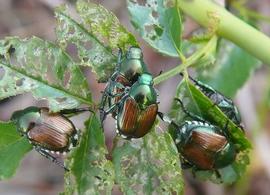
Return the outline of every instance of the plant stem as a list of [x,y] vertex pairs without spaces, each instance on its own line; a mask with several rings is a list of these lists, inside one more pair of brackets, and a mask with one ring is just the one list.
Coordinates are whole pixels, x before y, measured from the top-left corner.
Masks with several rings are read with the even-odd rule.
[[251,54],[266,64],[270,65],[270,38],[244,22],[232,14],[222,7],[216,4],[209,0],[178,0],[178,5],[186,14],[190,16],[201,25],[206,27],[210,27],[212,19],[210,18],[214,16],[218,18],[218,22],[216,28],[217,34],[231,41]]
[[204,47],[201,48],[194,53],[181,64],[170,70],[160,75],[155,78],[154,79],[154,85],[156,85],[165,80],[174,76],[175,76],[184,70],[188,67],[192,65],[198,61],[202,56],[208,52],[208,51],[217,40],[217,36],[213,36]]

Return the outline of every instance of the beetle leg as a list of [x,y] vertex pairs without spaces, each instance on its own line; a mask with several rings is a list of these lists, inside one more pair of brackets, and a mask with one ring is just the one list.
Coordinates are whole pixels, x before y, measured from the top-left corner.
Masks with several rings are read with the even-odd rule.
[[221,175],[218,170],[214,170],[215,174],[218,179],[221,179]]
[[109,108],[106,110],[102,109],[100,113],[100,119],[103,127],[103,123],[106,118],[106,116],[114,110],[118,105],[118,103],[117,103],[115,104],[114,104]]
[[118,57],[117,64],[120,65],[121,64],[122,56],[123,53],[121,48],[119,47],[118,53]]
[[27,137],[27,133],[21,130],[19,129],[21,128],[17,128],[17,132],[22,136],[23,136]]
[[160,118],[161,120],[170,124],[176,127],[177,128],[179,128],[179,125],[177,124],[172,120],[171,119],[170,117],[161,112],[158,112],[157,114]]
[[43,156],[50,160],[54,163],[65,169],[67,171],[69,171],[69,169],[64,166],[64,164],[59,161],[53,156],[43,149],[41,147],[35,146],[35,148],[34,146],[35,150]]
[[67,109],[60,111],[61,114],[70,114],[84,112],[88,111],[94,113],[93,109],[92,111],[89,107],[85,108],[81,108]]
[[181,164],[181,168],[184,169],[188,169],[193,167],[194,166],[187,162],[182,162]]
[[178,98],[174,98],[175,100],[179,102],[182,109],[185,114],[190,117],[199,121],[204,122],[206,121],[202,118],[188,111],[184,106],[183,102]]

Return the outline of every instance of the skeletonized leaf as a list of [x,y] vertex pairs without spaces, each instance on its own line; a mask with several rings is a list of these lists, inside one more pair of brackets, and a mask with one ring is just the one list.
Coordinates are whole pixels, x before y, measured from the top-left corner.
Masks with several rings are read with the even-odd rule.
[[75,177],[75,182],[72,182],[70,173],[66,173],[66,185],[65,189],[67,193],[74,190],[78,192],[78,194],[111,194],[112,188],[114,184],[114,172],[112,163],[106,159],[105,155],[107,154],[103,131],[98,120],[95,115],[92,115],[86,123],[86,130],[80,140],[80,143],[78,147],[76,147],[70,156],[71,159],[69,167],[71,168],[71,172]]
[[138,44],[134,36],[123,27],[120,23],[118,19],[114,14],[103,7],[99,4],[88,3],[83,0],[79,0],[77,3],[77,11],[82,19],[82,23],[85,28],[95,36],[96,36],[99,41],[111,48],[116,49],[120,48],[125,49],[132,45],[133,46]]
[[32,149],[32,147],[27,141],[27,140],[20,136],[16,130],[16,126],[14,123],[10,122],[6,123],[7,122],[2,122],[0,121],[0,172],[0,180],[7,179],[14,175],[14,174],[22,159],[27,152]]
[[116,65],[117,57],[112,54],[114,50],[118,50],[118,48],[126,49],[129,45],[137,45],[135,38],[121,25],[115,15],[104,8],[100,5],[84,2],[86,1],[77,1],[77,13],[82,20],[78,21],[70,17],[67,9],[63,7],[58,8],[56,11],[57,25],[56,32],[58,41],[62,48],[68,51],[69,49],[77,51],[73,59],[80,65],[92,67],[92,71],[96,73],[99,82],[106,82],[114,70]]
[[72,108],[76,107],[82,103],[91,104],[91,97],[86,80],[78,66],[59,48],[53,44],[35,37],[27,39],[21,39],[14,37],[10,37],[0,42],[0,71],[2,76],[0,78],[0,99],[2,99],[24,93],[31,92],[36,99],[45,99],[47,100],[52,111],[56,111],[67,108]]
[[178,7],[174,1],[164,0],[155,0],[157,1],[149,0],[143,2],[136,0],[127,0],[128,5],[128,9],[131,17],[131,21],[136,30],[138,30],[144,40],[150,44],[154,48],[159,52],[173,57],[178,57],[178,54],[181,49],[182,23],[181,18]]
[[130,141],[122,140],[117,140],[117,147],[116,144],[113,153],[113,162],[115,167],[116,181],[120,186],[123,193],[126,194],[173,194],[182,194],[183,190],[183,181],[179,161],[177,150],[170,136],[167,132],[159,133],[152,131],[143,137],[143,138]]

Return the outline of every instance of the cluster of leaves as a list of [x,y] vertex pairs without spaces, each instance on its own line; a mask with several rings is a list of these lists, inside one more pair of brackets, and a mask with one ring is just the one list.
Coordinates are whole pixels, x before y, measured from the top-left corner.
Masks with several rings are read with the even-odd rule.
[[[81,71],[79,66],[90,66],[100,82],[106,82],[115,68],[116,58],[115,53],[119,47],[125,50],[131,45],[138,45],[135,38],[122,26],[114,15],[101,6],[80,0],[76,4],[76,16],[71,16],[68,8],[63,6],[56,9],[57,26],[56,30],[57,40],[53,43],[34,37],[26,39],[20,39],[16,37],[9,37],[0,41],[0,100],[30,91],[37,100],[46,99],[51,110],[55,112],[64,109],[77,107],[82,104],[94,105],[85,77]],[[106,158],[107,150],[102,129],[96,116],[92,115],[85,124],[84,133],[77,148],[71,153],[66,161],[71,170],[65,174],[66,185],[64,193],[71,194],[75,192],[80,194],[103,193],[110,194],[116,183],[125,194],[146,193],[175,193],[179,194],[183,192],[183,184],[180,166],[179,155],[172,139],[168,132],[159,132],[157,123],[150,133],[141,139],[130,141],[116,138],[111,161]],[[132,23],[144,39],[156,50],[162,54],[181,58],[182,53],[191,48],[182,49],[182,21],[177,4],[170,0],[148,0],[143,2],[134,0],[127,0],[128,8]],[[225,55],[217,47],[218,39],[211,36],[211,40],[199,46],[196,52],[190,56],[182,67],[182,71],[191,65],[198,70],[213,61],[215,52],[219,52],[221,62],[216,62],[216,68],[210,71],[204,68],[209,75],[215,75],[214,79],[202,75],[206,81],[215,83],[217,88],[226,95],[232,97],[248,78],[250,73],[257,67],[257,61],[240,49],[230,45],[230,52]],[[15,132],[17,127],[12,123],[0,122],[0,179],[10,178],[14,173],[21,159],[32,147]],[[234,181],[242,175],[248,160],[246,153],[250,148],[250,144],[237,126],[230,122],[230,129],[234,142],[239,145],[241,152],[234,164],[220,171],[223,181],[229,183]],[[179,86],[176,96],[181,97],[185,96],[187,104],[198,107],[196,112],[208,111],[212,102],[187,81],[183,81]],[[215,108],[204,117],[222,126],[229,119],[217,108]],[[220,182],[212,173],[205,172],[198,174],[201,178],[210,179],[215,182]],[[171,117],[181,116],[181,109],[173,104]],[[229,74],[234,85],[228,85],[223,82]],[[247,58],[253,60],[246,60],[245,65],[242,60]],[[178,123],[185,119],[177,118]],[[247,70],[243,75],[242,69]]]

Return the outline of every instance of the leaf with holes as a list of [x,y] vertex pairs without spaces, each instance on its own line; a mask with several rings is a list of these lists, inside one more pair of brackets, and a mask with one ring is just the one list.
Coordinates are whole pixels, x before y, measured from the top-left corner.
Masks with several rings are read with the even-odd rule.
[[134,36],[127,31],[119,22],[115,15],[104,8],[100,5],[84,2],[86,1],[77,1],[77,12],[80,16],[81,20],[77,21],[69,16],[68,10],[64,7],[59,7],[56,11],[57,25],[56,32],[58,41],[62,48],[66,50],[70,53],[69,51],[77,51],[73,55],[74,60],[79,64],[85,66],[90,66],[97,75],[99,82],[106,82],[114,70],[116,64],[117,58],[116,56],[112,54],[114,49],[118,50],[119,47],[125,50],[129,45],[138,45]]
[[138,44],[134,36],[123,27],[120,23],[118,19],[114,14],[103,7],[99,4],[88,3],[83,0],[79,0],[77,3],[77,11],[82,19],[82,23],[85,29],[92,33],[98,40],[108,47],[115,49],[121,48],[124,50],[131,46],[136,46]]
[[112,189],[114,184],[114,172],[112,163],[106,159],[105,155],[107,154],[103,131],[98,120],[95,115],[92,115],[86,123],[86,130],[81,138],[79,146],[75,148],[69,158],[73,160],[66,163],[70,163],[71,173],[75,176],[75,180],[72,184],[69,182],[73,182],[70,173],[66,173],[66,188],[65,186],[66,193],[73,191],[70,186],[75,186],[75,190],[79,194],[111,194]]
[[1,41],[0,48],[1,55],[0,62],[0,70],[2,76],[0,78],[0,100],[9,97],[28,92],[32,93],[36,99],[45,99],[48,101],[50,109],[53,111],[58,111],[64,109],[77,107],[82,103],[90,105],[92,104],[91,95],[90,95],[86,79],[77,65],[70,59],[68,55],[59,48],[53,44],[35,37],[27,39],[20,39],[15,37],[11,37]]
[[175,1],[165,0],[147,0],[143,2],[136,0],[127,0],[128,5],[128,9],[131,17],[131,21],[136,30],[138,30],[144,40],[150,44],[154,48],[159,52],[173,57],[178,57],[181,49],[182,23],[181,18],[177,4]]
[[32,147],[28,142],[27,140],[20,136],[16,130],[16,125],[11,122],[5,123],[7,122],[2,122],[0,120],[0,172],[0,180],[7,179],[13,176],[16,171],[16,170],[25,154],[32,149]]
[[[239,152],[234,163],[224,168],[218,170],[221,177],[219,179],[214,171],[196,171],[195,175],[199,178],[204,179],[209,179],[216,183],[231,183],[237,180],[244,174],[246,167],[249,163],[248,153],[252,146],[245,136],[242,130],[227,117],[217,106],[213,106],[213,102],[200,91],[191,83],[187,80],[183,80],[179,85],[177,90],[176,97],[182,100],[186,109],[194,114],[199,116],[210,123],[218,126],[222,128],[227,127],[226,131],[230,138],[233,143],[236,147]],[[179,104],[175,103],[174,102],[171,113],[171,117],[180,124],[186,120],[186,117]],[[174,132],[171,127],[170,132],[173,136]]]
[[113,162],[115,167],[116,183],[120,185],[121,189],[124,194],[168,194],[173,193],[178,194],[182,194],[183,190],[183,181],[177,151],[173,141],[167,132],[162,133],[158,133],[153,130],[145,136],[143,138],[130,141],[124,140],[117,140],[117,143],[114,148],[113,155]]

